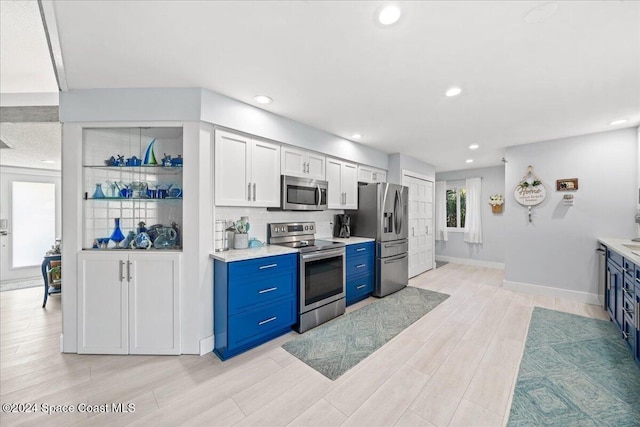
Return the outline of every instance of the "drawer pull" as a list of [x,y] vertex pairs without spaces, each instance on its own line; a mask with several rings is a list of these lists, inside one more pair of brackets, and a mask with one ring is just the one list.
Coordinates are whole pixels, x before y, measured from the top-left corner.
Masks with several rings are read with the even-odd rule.
[[626,273],[629,271],[625,268],[622,268],[622,270],[625,274]]
[[366,264],[360,264],[356,266],[357,269],[366,267]]
[[365,286],[367,285],[363,284],[356,287],[357,290],[367,287]]
[[622,291],[627,294],[631,294],[631,291],[625,287],[623,287]]
[[640,283],[640,278],[637,278],[635,279],[637,283]]
[[275,316],[268,319],[262,321],[257,324],[260,326],[266,324],[273,321],[277,319]]
[[627,340],[629,338],[629,334],[627,334],[627,333],[623,331],[622,334],[623,339]]
[[273,288],[264,289],[259,291],[259,292],[257,293],[262,294],[270,292],[277,290],[277,287],[271,287]]
[[265,265],[264,266],[260,266],[259,269],[267,269],[277,267],[278,264],[276,263],[273,264]]
[[631,316],[633,316],[633,310],[627,308],[623,308],[623,312]]
[[355,252],[359,252],[364,251],[367,249],[365,248],[359,248],[355,250],[357,251]]

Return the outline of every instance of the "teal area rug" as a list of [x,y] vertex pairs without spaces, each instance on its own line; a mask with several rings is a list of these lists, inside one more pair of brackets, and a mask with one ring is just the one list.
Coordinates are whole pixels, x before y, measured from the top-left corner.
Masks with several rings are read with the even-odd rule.
[[606,426],[640,426],[640,372],[618,330],[611,322],[539,308],[534,308],[513,398],[508,425],[512,427],[529,426],[595,427]]
[[307,332],[300,337],[283,345],[284,349],[333,381],[364,359],[410,325],[422,317],[450,296],[448,295],[413,287],[407,287],[399,291],[359,309],[348,313]]

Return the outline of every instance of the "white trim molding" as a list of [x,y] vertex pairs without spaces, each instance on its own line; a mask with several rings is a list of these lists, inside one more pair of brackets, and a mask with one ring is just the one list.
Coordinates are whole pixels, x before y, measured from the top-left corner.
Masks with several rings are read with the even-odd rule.
[[214,348],[214,336],[212,335],[210,336],[200,340],[199,345],[199,352],[200,356],[207,354],[212,352]]
[[503,285],[504,289],[535,295],[554,297],[571,300],[582,303],[594,305],[600,305],[598,295],[589,293],[564,289],[546,286],[530,284],[504,280]]
[[465,258],[461,258],[453,257],[446,256],[436,255],[434,260],[438,261],[451,262],[449,263],[468,265],[484,267],[500,269],[505,270],[505,264],[501,262],[497,262],[481,260]]
[[41,0],[39,3],[46,36],[49,46],[50,53],[54,70],[60,91],[67,91],[68,87],[60,42],[59,34],[58,30],[53,1],[49,0]]

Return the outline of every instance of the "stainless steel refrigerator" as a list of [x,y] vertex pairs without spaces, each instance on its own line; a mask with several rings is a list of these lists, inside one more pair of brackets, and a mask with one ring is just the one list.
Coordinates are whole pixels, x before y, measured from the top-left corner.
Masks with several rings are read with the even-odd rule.
[[374,296],[382,297],[397,291],[407,286],[408,282],[408,188],[400,185],[385,183],[379,183],[359,186],[358,210],[347,211],[351,216],[351,234],[355,236],[375,238],[376,242],[376,270]]

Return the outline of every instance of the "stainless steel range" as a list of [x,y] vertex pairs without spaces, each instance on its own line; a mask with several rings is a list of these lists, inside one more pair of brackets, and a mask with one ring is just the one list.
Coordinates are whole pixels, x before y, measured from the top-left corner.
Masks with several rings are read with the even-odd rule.
[[345,280],[346,274],[345,247],[344,243],[333,242],[315,239],[315,222],[298,222],[296,223],[273,223],[268,225],[268,243],[295,248],[299,253],[299,294],[297,331],[302,333],[345,313]]

